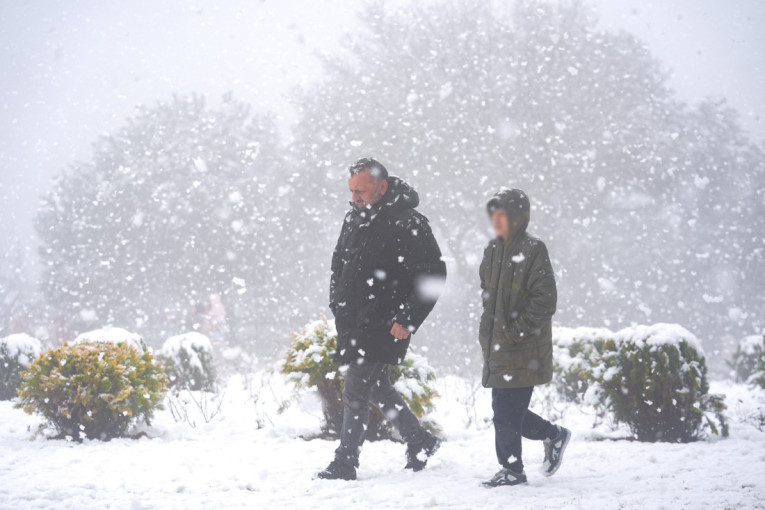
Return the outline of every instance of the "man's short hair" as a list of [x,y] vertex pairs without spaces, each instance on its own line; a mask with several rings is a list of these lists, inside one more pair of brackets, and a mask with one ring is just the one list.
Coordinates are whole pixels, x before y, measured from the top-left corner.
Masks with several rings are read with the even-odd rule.
[[388,176],[388,171],[380,162],[372,158],[361,158],[348,168],[351,176],[357,175],[364,171],[369,171],[372,177],[379,180],[387,180]]

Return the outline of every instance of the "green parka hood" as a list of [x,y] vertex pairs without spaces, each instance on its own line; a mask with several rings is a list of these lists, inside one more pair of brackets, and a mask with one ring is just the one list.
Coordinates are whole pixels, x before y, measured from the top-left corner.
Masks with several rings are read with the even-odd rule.
[[530,221],[530,202],[526,193],[518,189],[507,189],[499,192],[491,198],[487,204],[487,211],[490,217],[498,208],[504,210],[508,218],[510,229],[509,241],[511,241],[520,235],[526,232]]

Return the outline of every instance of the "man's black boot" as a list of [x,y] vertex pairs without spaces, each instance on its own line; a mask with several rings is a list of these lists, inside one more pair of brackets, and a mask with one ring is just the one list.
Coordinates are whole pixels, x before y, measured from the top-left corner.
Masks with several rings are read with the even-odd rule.
[[334,459],[327,468],[317,474],[316,477],[320,479],[331,480],[342,480],[349,481],[356,480],[356,471],[354,467],[346,464],[341,463]]
[[419,443],[412,443],[408,444],[406,453],[407,461],[405,469],[411,469],[416,472],[423,470],[426,466],[429,458],[433,456],[441,446],[442,442],[438,437],[428,434],[425,440]]

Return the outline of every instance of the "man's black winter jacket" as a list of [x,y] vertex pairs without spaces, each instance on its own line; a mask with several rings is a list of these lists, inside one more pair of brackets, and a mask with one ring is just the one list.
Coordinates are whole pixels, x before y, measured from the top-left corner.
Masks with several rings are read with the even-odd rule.
[[388,191],[374,207],[358,211],[354,206],[347,214],[333,255],[330,291],[330,308],[335,316],[338,333],[336,359],[340,364],[366,361],[398,364],[404,360],[411,337],[398,341],[390,333],[393,323],[397,322],[414,333],[421,325],[434,306],[446,276],[446,268],[426,217],[415,210],[420,201],[417,192],[399,178],[388,177]]

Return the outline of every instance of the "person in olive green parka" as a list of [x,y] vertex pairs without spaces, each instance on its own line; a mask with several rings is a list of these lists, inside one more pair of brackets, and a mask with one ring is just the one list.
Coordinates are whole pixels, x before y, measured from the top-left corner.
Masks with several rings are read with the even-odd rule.
[[545,243],[526,232],[530,218],[530,206],[527,196],[519,190],[507,190],[496,195],[488,204],[489,214],[505,213],[508,230],[507,238],[499,235],[487,245],[479,271],[483,298],[483,312],[480,325],[479,338],[484,357],[483,386],[493,388],[519,388],[545,384],[551,381],[553,373],[552,348],[552,317],[556,310],[557,297],[556,282]]
[[556,311],[557,297],[555,277],[546,245],[526,232],[530,218],[530,201],[523,191],[514,189],[500,192],[489,201],[487,208],[497,237],[488,243],[479,271],[482,291],[483,309],[479,332],[479,340],[483,353],[483,385],[492,389],[496,454],[502,469],[483,485],[490,487],[525,484],[527,480],[523,467],[521,437],[544,441],[545,458],[541,473],[550,477],[560,466],[563,454],[571,435],[568,429],[554,425],[528,410],[534,386],[550,383],[553,375],[552,344],[552,317]]

